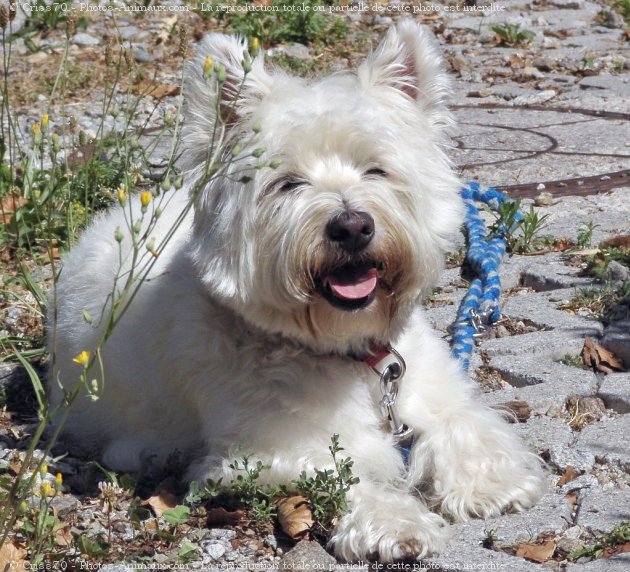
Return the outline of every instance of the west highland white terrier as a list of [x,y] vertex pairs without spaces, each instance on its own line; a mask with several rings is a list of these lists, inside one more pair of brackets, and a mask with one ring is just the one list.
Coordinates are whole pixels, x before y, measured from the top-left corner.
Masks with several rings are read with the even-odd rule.
[[[261,56],[244,63],[244,40],[217,34],[207,36],[189,66],[185,94],[185,186],[162,214],[153,232],[158,243],[172,226],[199,180],[211,137],[223,128],[231,150],[238,146],[241,160],[230,163],[226,173],[200,188],[191,211],[158,258],[86,376],[99,386],[98,399],[82,394],[72,407],[66,429],[78,441],[101,450],[103,462],[115,470],[136,471],[149,459],[164,461],[174,449],[191,455],[190,479],[235,478],[229,465],[245,453],[271,467],[262,475],[268,482],[288,484],[302,472],[331,467],[330,438],[336,433],[360,480],[349,492],[349,512],[338,520],[330,543],[336,554],[347,561],[377,556],[382,561],[423,557],[444,549],[449,530],[443,515],[456,519],[497,515],[503,510],[530,507],[540,495],[544,481],[538,458],[526,449],[498,413],[475,401],[473,386],[424,318],[419,299],[441,272],[444,250],[463,219],[458,180],[443,149],[451,118],[444,104],[449,84],[431,40],[415,22],[403,21],[389,31],[380,46],[354,71],[311,81],[265,70]],[[58,404],[82,370],[72,359],[85,350],[93,353],[108,326],[97,319],[128,275],[132,231],[126,231],[129,216],[142,217],[140,199],[135,199],[97,219],[65,259],[56,297],[57,326],[49,331],[57,353],[51,376],[52,400]],[[406,466],[398,446],[398,435],[415,435]],[[226,68],[222,85],[206,79],[210,63]],[[257,168],[261,148],[277,168]],[[405,359],[406,376],[397,379]],[[372,366],[385,374],[380,381]]]

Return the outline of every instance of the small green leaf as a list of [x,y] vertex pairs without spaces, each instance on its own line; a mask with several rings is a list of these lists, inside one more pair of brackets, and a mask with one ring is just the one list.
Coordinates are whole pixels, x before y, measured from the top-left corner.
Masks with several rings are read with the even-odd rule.
[[190,510],[188,506],[182,505],[177,505],[175,508],[164,511],[163,517],[168,523],[176,525],[185,524],[188,522],[190,515]]

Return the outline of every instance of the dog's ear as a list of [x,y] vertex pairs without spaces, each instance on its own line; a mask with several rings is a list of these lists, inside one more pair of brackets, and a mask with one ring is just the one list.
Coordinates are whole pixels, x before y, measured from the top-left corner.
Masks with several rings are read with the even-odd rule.
[[[205,150],[212,139],[216,122],[220,120],[230,128],[255,110],[260,101],[272,88],[271,77],[264,68],[262,52],[252,59],[247,54],[247,44],[244,38],[220,34],[209,34],[200,43],[193,58],[186,63],[184,90],[184,111],[185,119],[183,137],[186,148],[194,154],[199,149]],[[224,78],[221,82],[217,81],[217,70],[225,69]],[[246,73],[244,69],[247,65],[251,63],[251,69]]]
[[382,42],[358,69],[358,76],[364,88],[368,89],[373,86],[388,86],[401,92],[416,101],[432,122],[437,125],[450,124],[450,115],[446,108],[445,101],[450,89],[450,80],[442,68],[442,60],[432,38],[419,24],[407,19],[390,28]]

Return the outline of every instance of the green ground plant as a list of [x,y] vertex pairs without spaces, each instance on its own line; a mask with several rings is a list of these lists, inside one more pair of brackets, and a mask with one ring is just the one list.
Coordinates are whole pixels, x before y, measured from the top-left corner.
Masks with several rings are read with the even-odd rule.
[[360,481],[352,472],[353,461],[349,458],[340,458],[339,453],[344,450],[339,443],[339,435],[334,434],[329,449],[334,468],[326,469],[316,469],[310,474],[304,471],[288,487],[271,485],[266,482],[265,473],[270,467],[259,460],[253,463],[250,457],[244,456],[229,465],[235,473],[235,478],[228,484],[223,483],[222,479],[216,480],[208,479],[202,489],[198,483],[192,483],[185,502],[194,508],[204,503],[229,507],[233,509],[244,509],[257,525],[262,526],[270,523],[277,515],[276,507],[279,500],[291,496],[293,490],[307,498],[313,516],[314,526],[313,533],[325,537],[330,534],[334,522],[348,511],[348,493],[351,487]]
[[[298,3],[288,0],[272,0],[270,6],[278,11],[259,12],[243,10],[239,11],[226,11],[221,9],[226,3],[220,0],[204,3],[212,5],[213,10],[199,11],[203,17],[215,18],[220,22],[226,24],[229,30],[249,38],[257,37],[266,46],[289,42],[297,42],[307,44],[331,44],[343,37],[347,31],[347,26],[343,19],[326,11],[339,4],[333,0],[308,0]],[[251,3],[246,0],[238,0],[229,3],[235,6],[244,8]]]
[[510,46],[516,46],[530,43],[535,35],[531,30],[520,29],[520,25],[510,24],[491,25],[490,28],[496,35],[499,45]]
[[516,253],[534,253],[549,246],[553,241],[553,237],[540,234],[546,225],[549,215],[539,215],[531,204],[527,212],[521,213],[521,202],[519,198],[515,201],[505,201],[500,204],[497,211],[488,210],[495,219],[489,230],[489,236],[503,236],[507,241],[507,250]]
[[614,526],[610,532],[602,534],[594,544],[571,552],[568,556],[568,560],[576,560],[580,558],[587,557],[595,559],[600,557],[605,550],[614,551],[615,548],[630,542],[630,521],[622,521]]
[[[30,272],[41,264],[47,266],[52,274],[51,299],[55,300],[59,252],[71,245],[78,231],[101,209],[117,202],[126,213],[126,229],[117,229],[114,237],[121,249],[120,266],[100,315],[92,316],[85,309],[82,316],[87,323],[100,329],[100,340],[95,348],[85,349],[76,356],[76,379],[64,380],[62,402],[53,407],[48,400],[40,370],[28,360],[34,356],[23,351],[11,337],[0,340],[3,359],[17,359],[28,375],[36,398],[35,411],[38,421],[27,447],[11,470],[0,467],[0,546],[14,541],[25,547],[30,563],[56,563],[74,551],[95,559],[108,557],[110,540],[75,535],[71,545],[62,550],[50,543],[60,525],[50,503],[59,490],[46,484],[44,460],[57,441],[69,413],[79,393],[98,401],[107,374],[101,361],[101,351],[145,281],[146,277],[190,209],[199,191],[216,178],[223,177],[228,166],[244,158],[244,154],[224,154],[227,128],[221,112],[209,144],[202,176],[190,187],[190,198],[163,240],[158,243],[150,237],[163,210],[184,182],[174,163],[178,155],[180,109],[171,117],[165,117],[162,131],[152,141],[141,146],[133,126],[141,98],[120,89],[121,79],[131,80],[133,59],[121,43],[109,57],[109,68],[101,110],[101,120],[95,135],[89,136],[78,128],[73,117],[53,115],[53,109],[64,109],[65,88],[68,84],[68,49],[74,30],[74,20],[66,18],[66,41],[59,70],[52,86],[47,109],[36,122],[25,126],[12,110],[13,89],[20,88],[9,81],[12,45],[4,32],[10,21],[5,4],[0,11],[3,61],[0,119],[0,246],[11,256],[14,278],[36,301],[42,321],[47,315],[47,297]],[[173,543],[179,528],[187,519],[188,507],[178,507],[162,515],[169,528],[147,533]],[[160,173],[145,177],[152,170],[147,157],[165,137],[171,138],[170,152]],[[217,94],[226,78],[226,68],[207,59],[203,70],[205,81],[216,86]],[[110,518],[120,491],[109,485],[101,489],[100,502],[111,534]],[[55,360],[55,315],[49,317],[51,354],[48,359]],[[257,168],[275,168],[263,158],[264,148],[250,152],[257,161]],[[114,119],[118,128],[111,132],[105,131],[105,117]],[[46,440],[43,433],[54,417],[58,421]],[[251,69],[251,56],[244,54],[244,69]],[[129,245],[127,259],[122,253],[123,240]],[[139,215],[130,206],[135,201],[141,206]],[[32,507],[29,498],[41,498],[38,506]],[[242,134],[248,145],[255,135]],[[137,509],[136,518],[139,527],[142,522]],[[39,356],[45,350],[36,347]]]

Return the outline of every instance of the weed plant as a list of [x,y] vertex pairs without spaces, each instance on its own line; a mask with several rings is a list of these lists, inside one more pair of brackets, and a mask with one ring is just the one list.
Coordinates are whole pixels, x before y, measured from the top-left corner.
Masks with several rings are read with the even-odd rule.
[[[113,519],[130,493],[122,487],[122,479],[103,469],[109,482],[99,485],[99,502],[107,535],[95,537],[71,533],[52,508],[52,501],[62,493],[63,477],[50,475],[44,460],[49,458],[75,400],[82,394],[98,401],[108,376],[101,359],[102,350],[180,224],[184,221],[201,189],[223,176],[232,164],[245,158],[243,152],[225,153],[227,127],[223,118],[232,114],[216,101],[218,119],[199,179],[186,184],[176,165],[179,154],[180,109],[164,116],[161,132],[148,144],[138,142],[144,126],[135,129],[141,98],[122,88],[136,78],[131,54],[121,43],[107,46],[106,57],[108,68],[97,134],[90,136],[79,128],[75,118],[64,113],[66,91],[77,68],[68,62],[68,48],[77,23],[72,17],[45,23],[50,26],[66,25],[66,40],[59,69],[52,84],[47,108],[38,120],[28,125],[19,121],[11,105],[16,87],[10,80],[11,43],[8,39],[13,13],[0,4],[3,63],[0,118],[0,252],[9,257],[14,272],[3,277],[5,299],[9,304],[19,298],[21,289],[33,300],[28,311],[49,324],[50,354],[45,359],[55,362],[56,315],[49,315],[48,300],[54,303],[60,270],[59,256],[74,243],[78,234],[100,210],[116,204],[125,212],[125,227],[117,229],[114,237],[120,248],[120,264],[112,288],[97,316],[83,310],[83,320],[102,333],[96,347],[83,350],[74,358],[77,378],[63,380],[64,398],[58,406],[51,406],[36,360],[47,353],[41,346],[25,348],[24,340],[11,336],[0,339],[0,359],[18,361],[27,373],[34,391],[37,421],[27,448],[9,467],[0,466],[0,548],[7,543],[26,551],[25,557],[31,566],[44,566],[81,557],[94,562],[112,561],[117,556],[112,541]],[[129,503],[128,518],[138,537],[169,549],[177,563],[190,561],[198,554],[199,546],[190,538],[175,549],[183,530],[200,517],[196,500],[225,496],[223,484],[209,481],[203,492],[192,486],[188,505],[178,505],[162,514],[150,528],[147,523],[153,514],[136,498]],[[295,484],[305,491],[324,530],[347,506],[346,491],[357,480],[351,475],[352,461],[336,457],[341,450],[336,435],[331,448],[335,471],[316,471],[314,478],[301,475]],[[228,492],[258,522],[267,521],[275,515],[275,500],[284,490],[259,484],[266,467],[245,457],[231,466],[237,475]],[[162,212],[179,192],[189,192],[189,198],[166,237],[158,243],[151,236]],[[219,94],[226,77],[226,68],[207,57],[203,66],[203,78]],[[158,174],[147,159],[163,141],[169,141],[170,152]],[[47,295],[33,275],[46,266],[52,275],[51,293]],[[252,150],[256,169],[275,168],[278,162],[265,160],[263,148]],[[241,133],[247,149],[260,129],[256,126],[252,133]],[[319,24],[311,16],[300,33],[311,33]],[[53,431],[43,438],[52,418],[59,419]],[[244,70],[251,69],[251,55],[244,53]],[[245,181],[249,175],[241,169],[238,173]],[[105,123],[115,125],[109,132]]]

